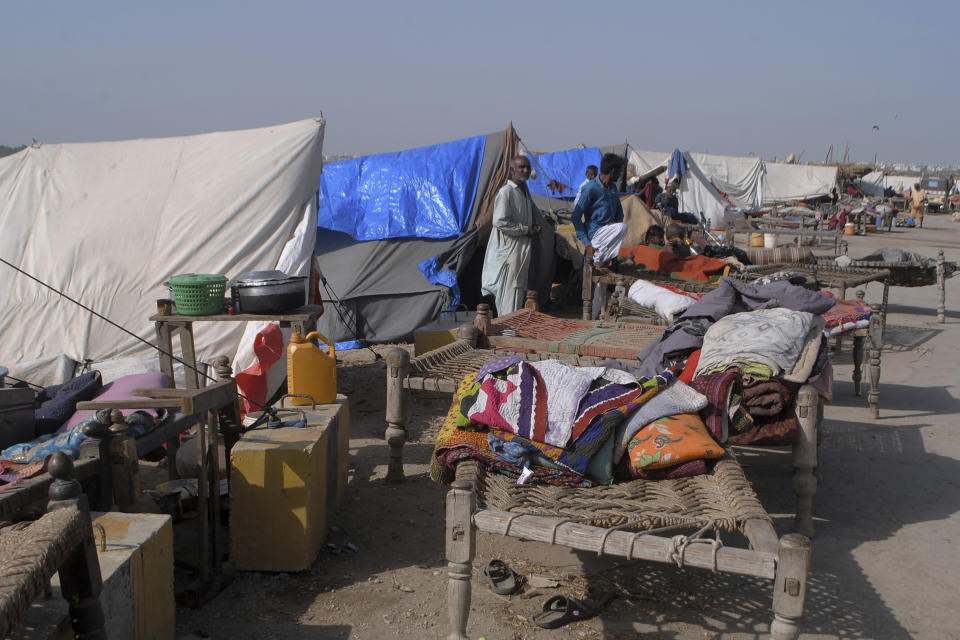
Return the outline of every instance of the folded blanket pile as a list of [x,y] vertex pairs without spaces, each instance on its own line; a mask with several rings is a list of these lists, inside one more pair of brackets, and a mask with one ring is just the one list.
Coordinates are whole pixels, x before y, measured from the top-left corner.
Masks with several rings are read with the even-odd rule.
[[[707,404],[703,396],[676,379],[670,370],[648,378],[637,378],[625,371],[606,367],[575,367],[559,360],[527,362],[514,355],[491,362],[461,382],[435,447],[431,463],[431,477],[437,482],[451,482],[456,464],[467,457],[478,460],[490,470],[514,477],[524,483],[532,481],[565,486],[588,486],[613,482],[615,468],[628,477],[678,477],[707,471],[703,460],[719,456],[724,452],[695,413]],[[617,465],[617,461],[626,459],[630,462]],[[698,460],[703,464],[688,464]]]
[[[823,317],[808,312],[794,311],[784,308],[773,308],[729,315],[714,323],[705,334],[696,375],[724,370],[738,363],[757,363],[770,367],[773,375],[791,373],[807,347],[814,344],[819,348],[817,340],[824,326]],[[814,348],[813,359],[817,355]]]

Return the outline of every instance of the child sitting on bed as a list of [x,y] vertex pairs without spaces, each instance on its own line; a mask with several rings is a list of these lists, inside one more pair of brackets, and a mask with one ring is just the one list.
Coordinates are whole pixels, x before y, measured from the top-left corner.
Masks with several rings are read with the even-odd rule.
[[672,223],[666,226],[665,237],[668,249],[672,251],[675,255],[682,258],[690,256],[692,252],[685,240],[685,233],[683,227],[676,223]]
[[643,244],[649,247],[661,249],[664,247],[664,231],[662,227],[658,225],[652,225],[647,230],[645,235]]

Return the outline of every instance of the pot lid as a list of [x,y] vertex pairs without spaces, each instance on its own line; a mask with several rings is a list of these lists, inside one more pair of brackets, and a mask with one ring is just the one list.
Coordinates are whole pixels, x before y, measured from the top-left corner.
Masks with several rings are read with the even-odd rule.
[[249,272],[243,274],[234,280],[233,285],[242,287],[253,286],[274,285],[305,280],[306,276],[291,276],[280,270],[262,270]]

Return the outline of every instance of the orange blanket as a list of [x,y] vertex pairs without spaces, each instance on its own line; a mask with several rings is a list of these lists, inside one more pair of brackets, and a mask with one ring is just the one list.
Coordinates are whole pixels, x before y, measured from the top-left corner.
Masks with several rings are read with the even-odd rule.
[[684,258],[678,257],[670,251],[656,249],[641,245],[622,248],[619,253],[620,257],[630,258],[639,268],[668,276],[674,279],[691,282],[708,283],[715,283],[728,274],[730,266],[726,261],[699,255],[695,255]]

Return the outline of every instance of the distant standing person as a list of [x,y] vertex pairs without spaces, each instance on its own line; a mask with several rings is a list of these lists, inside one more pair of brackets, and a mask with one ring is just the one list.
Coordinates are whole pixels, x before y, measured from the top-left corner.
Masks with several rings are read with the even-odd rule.
[[[616,190],[616,181],[623,167],[624,161],[618,154],[608,153],[602,157],[598,175],[585,185],[571,215],[577,238],[585,245],[585,260],[592,260],[596,265],[604,264],[618,255],[627,228],[623,221],[624,217],[619,195]],[[598,318],[600,309],[605,304],[606,286],[598,283],[594,298],[593,316]]]
[[532,253],[531,238],[539,234],[542,228],[535,223],[536,209],[526,184],[531,172],[531,164],[527,157],[519,155],[511,159],[510,178],[497,194],[494,205],[491,235],[487,245],[481,279],[481,288],[484,293],[495,297],[497,315],[501,316],[523,307],[528,284]]
[[665,191],[658,195],[655,204],[656,208],[659,209],[665,218],[672,219],[679,213],[679,201],[677,195],[677,186],[675,182],[671,182],[667,187]]
[[592,180],[598,175],[599,170],[597,166],[593,165],[589,165],[586,169],[585,174],[585,180],[581,184],[578,190],[577,194],[575,198],[575,203],[579,200],[584,187]]
[[915,183],[913,187],[911,198],[911,217],[920,229],[923,225],[924,210],[927,198],[925,192],[921,187],[919,183]]

